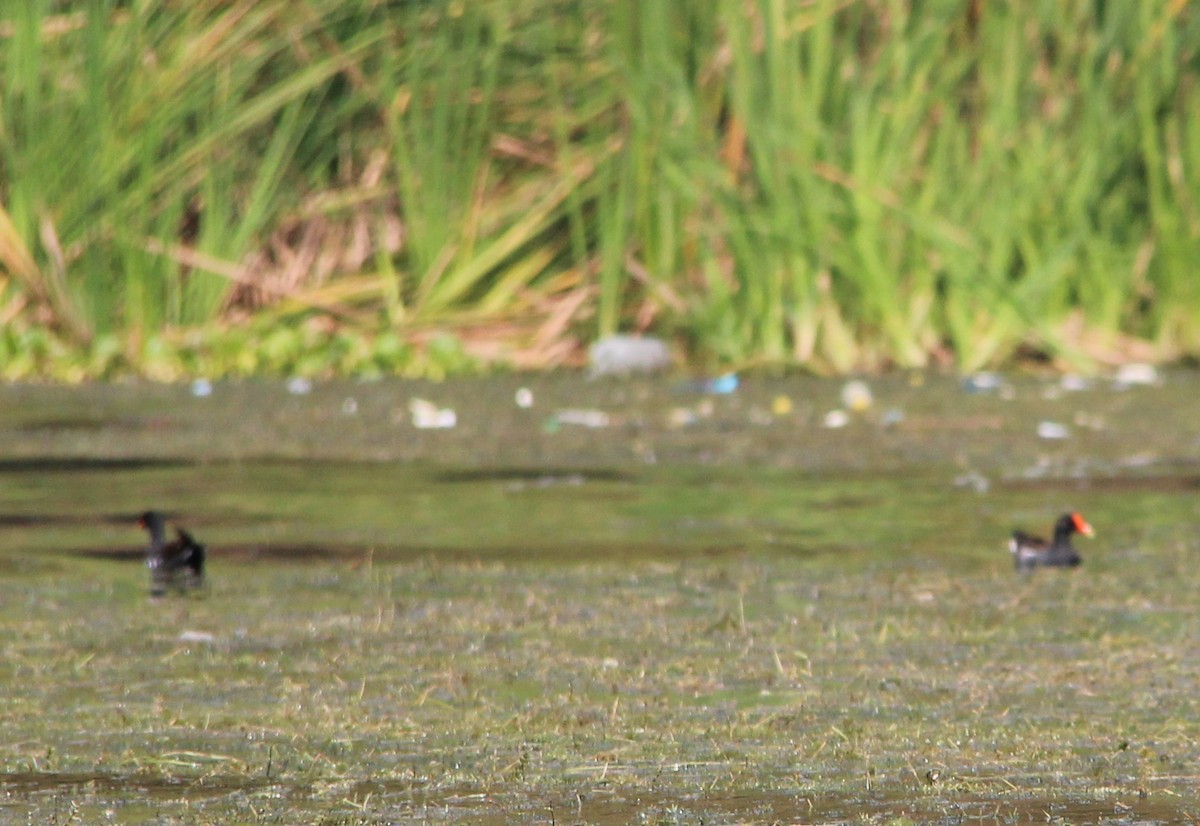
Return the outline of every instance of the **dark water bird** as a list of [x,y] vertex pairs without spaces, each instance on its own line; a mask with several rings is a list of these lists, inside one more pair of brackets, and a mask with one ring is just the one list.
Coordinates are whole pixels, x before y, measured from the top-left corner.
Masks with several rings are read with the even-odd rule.
[[1054,527],[1053,539],[1049,542],[1018,530],[1013,533],[1009,543],[1009,548],[1013,555],[1015,566],[1018,570],[1027,571],[1039,566],[1056,567],[1073,567],[1081,564],[1082,559],[1072,544],[1071,537],[1075,532],[1089,537],[1093,535],[1093,527],[1077,512],[1068,512],[1059,517]]
[[170,590],[184,592],[204,586],[206,547],[195,540],[191,534],[179,527],[175,527],[177,538],[169,543],[166,538],[166,521],[163,515],[156,511],[147,511],[139,518],[139,525],[149,531],[150,543],[146,552],[146,563],[151,575],[151,596],[164,596]]

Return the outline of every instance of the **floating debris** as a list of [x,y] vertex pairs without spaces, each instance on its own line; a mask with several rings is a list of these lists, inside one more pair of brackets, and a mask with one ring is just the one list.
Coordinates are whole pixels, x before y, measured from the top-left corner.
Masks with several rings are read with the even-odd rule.
[[211,396],[213,391],[213,384],[209,379],[199,378],[193,381],[190,388],[192,395],[199,398],[203,398]]
[[1117,387],[1122,389],[1132,386],[1147,386],[1156,385],[1161,382],[1161,378],[1157,370],[1153,365],[1141,363],[1132,363],[1123,365],[1118,369],[1114,378],[1114,382]]
[[774,415],[780,417],[788,415],[794,411],[794,405],[790,397],[783,395],[779,395],[772,400],[771,411]]
[[666,420],[668,427],[676,429],[693,425],[697,423],[700,419],[699,413],[689,408],[681,407],[675,407],[668,412]]
[[1054,464],[1051,459],[1045,456],[1040,456],[1034,464],[1023,469],[1020,473],[1021,478],[1030,479],[1037,479],[1046,478],[1054,468]]
[[823,419],[823,426],[830,429],[839,429],[844,427],[850,423],[850,415],[845,411],[838,408],[827,413]]
[[531,408],[534,402],[534,397],[532,391],[526,387],[520,387],[515,394],[515,402],[518,407],[523,409],[527,409]]
[[885,428],[890,428],[898,425],[903,422],[905,418],[905,414],[903,410],[898,408],[890,408],[883,413],[880,419],[880,424]]
[[726,395],[734,393],[738,387],[741,379],[735,374],[731,373],[712,378],[687,381],[682,383],[676,388],[678,392],[689,393],[699,393],[719,395]]
[[305,377],[292,377],[286,383],[287,392],[293,395],[307,395],[312,391],[313,385],[311,380]]
[[179,634],[178,641],[182,642],[205,643],[211,643],[215,641],[215,636],[210,632],[186,630]]
[[1153,465],[1160,460],[1160,456],[1157,452],[1151,451],[1136,453],[1118,460],[1117,465],[1121,467],[1130,468],[1145,468]]
[[712,399],[705,398],[689,408],[681,406],[672,408],[668,411],[666,418],[666,424],[674,429],[693,425],[704,419],[712,418],[716,407]]
[[566,409],[555,412],[554,419],[558,425],[572,425],[590,428],[604,428],[609,426],[610,422],[609,414],[601,410],[583,409]]
[[866,382],[859,380],[853,380],[844,385],[841,392],[841,399],[844,406],[850,411],[856,413],[863,413],[873,405],[873,394]]
[[1091,388],[1092,384],[1091,380],[1085,377],[1074,374],[1067,374],[1062,377],[1059,384],[1062,390],[1069,392],[1078,392],[1085,391]]
[[955,477],[952,484],[957,488],[967,488],[973,490],[977,493],[982,494],[987,493],[990,489],[990,480],[980,472],[972,470]]
[[738,389],[740,381],[738,375],[730,373],[709,380],[703,383],[702,387],[704,392],[720,395],[732,394]]
[[1068,438],[1071,432],[1067,426],[1053,421],[1046,420],[1038,423],[1037,428],[1037,434],[1040,438],[1050,440],[1059,440]]
[[748,413],[748,420],[750,424],[758,426],[768,426],[775,423],[775,418],[770,411],[757,407],[752,407]]
[[963,390],[970,394],[983,394],[999,392],[1005,387],[1005,383],[999,375],[991,372],[983,372],[970,375],[963,378],[961,384]]
[[600,339],[589,348],[590,373],[592,377],[611,375],[616,376],[625,376],[634,373],[647,373],[667,369],[671,363],[670,353],[666,343],[659,339],[651,337],[636,337],[625,335],[614,335]]
[[347,397],[343,402],[341,410],[344,415],[355,415],[358,411],[358,403],[356,399],[352,397]]
[[449,408],[440,408],[430,401],[419,398],[412,398],[409,403],[409,409],[413,425],[419,429],[445,429],[454,428],[458,422],[455,411]]

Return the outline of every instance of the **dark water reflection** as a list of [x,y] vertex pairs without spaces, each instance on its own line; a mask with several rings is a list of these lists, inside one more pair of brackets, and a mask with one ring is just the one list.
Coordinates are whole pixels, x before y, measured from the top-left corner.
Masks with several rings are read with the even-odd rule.
[[421,558],[569,561],[618,557],[656,559],[729,553],[842,554],[861,563],[933,564],[966,569],[1002,563],[1004,538],[1016,525],[1045,532],[1059,511],[1074,507],[1088,515],[1100,535],[1083,549],[1094,565],[1114,561],[1148,535],[1186,528],[1195,521],[1197,477],[1187,474],[997,480],[985,493],[955,485],[954,468],[918,467],[909,472],[814,473],[775,469],[665,467],[534,472],[505,469],[460,471],[376,462],[225,462],[61,468],[41,473],[0,469],[18,492],[0,515],[0,543],[11,552],[81,555],[138,560],[143,539],[135,515],[157,507],[205,539],[216,561],[252,562],[342,559],[370,555],[382,561]]
[[[1032,796],[998,802],[994,797],[940,794],[932,790],[904,798],[865,794],[855,799],[826,799],[801,793],[691,794],[682,796],[650,792],[631,799],[619,793],[591,793],[573,798],[515,799],[501,791],[482,793],[467,790],[429,794],[402,782],[368,781],[348,785],[345,800],[372,800],[372,811],[385,822],[504,824],[517,822],[582,823],[610,826],[633,823],[725,824],[768,823],[840,824],[851,822],[958,824],[965,822],[1005,824],[1086,823],[1125,826],[1191,822],[1188,811],[1159,799],[1094,802]],[[0,773],[0,787],[6,798],[0,805],[0,821],[26,814],[60,809],[80,821],[134,822],[138,817],[154,817],[159,805],[181,798],[211,806],[224,801],[228,808],[250,814],[267,806],[300,805],[315,792],[312,786],[278,783],[270,779],[211,775],[199,781],[160,780],[149,777],[43,772]],[[352,822],[328,814],[323,822]]]

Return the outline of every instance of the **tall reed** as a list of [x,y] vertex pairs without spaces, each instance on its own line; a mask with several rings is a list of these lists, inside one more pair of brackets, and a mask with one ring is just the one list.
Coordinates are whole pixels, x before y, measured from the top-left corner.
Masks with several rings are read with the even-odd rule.
[[[249,318],[275,327],[312,321],[379,342],[380,356],[326,359],[336,371],[399,362],[451,334],[478,358],[528,365],[557,364],[598,334],[643,329],[681,339],[698,361],[727,366],[777,363],[827,372],[947,363],[969,370],[1031,357],[1084,366],[1135,358],[1168,359],[1200,353],[1200,288],[1191,272],[1200,255],[1200,16],[1182,0],[1103,5],[1084,0],[1019,5],[898,0],[680,0],[668,4],[581,0],[414,3],[242,0],[154,6],[93,0],[68,13],[49,0],[30,0],[0,12],[0,263],[7,278],[0,313],[27,331],[49,324],[57,352],[121,351],[136,368],[163,329],[224,330]],[[267,358],[234,357],[238,369],[293,370],[309,346],[360,352],[305,333]]]
[[241,277],[240,261],[292,205],[286,188],[305,176],[295,149],[321,109],[332,81],[379,40],[378,30],[364,29],[342,44],[325,34],[338,13],[330,2],[324,13],[310,5],[299,15],[281,4],[209,0],[163,10],[92,0],[83,11],[55,16],[46,1],[11,6],[12,35],[6,39],[0,102],[5,140],[0,152],[3,174],[2,212],[15,230],[5,265],[46,302],[50,319],[71,339],[85,342],[104,330],[151,331],[165,324],[190,324],[211,318]]
[[[1195,280],[1183,277],[1200,235],[1182,219],[1196,198],[1196,45],[1186,37],[1200,26],[1177,2],[1098,9],[1091,3],[1071,2],[1026,8],[940,3],[873,2],[800,4],[779,0],[621,8],[635,22],[612,26],[615,38],[634,43],[654,60],[630,60],[630,154],[651,153],[659,166],[649,177],[658,200],[706,194],[675,218],[680,237],[698,227],[705,250],[692,274],[681,272],[699,339],[731,360],[798,362],[836,371],[891,363],[914,366],[952,357],[965,370],[1008,361],[1025,349],[1078,364],[1153,352],[1162,358],[1194,350]],[[662,232],[661,221],[636,223],[629,248],[646,249]],[[650,145],[654,131],[637,128],[641,114],[648,123],[670,124],[671,154]],[[691,53],[678,53],[681,30]]]

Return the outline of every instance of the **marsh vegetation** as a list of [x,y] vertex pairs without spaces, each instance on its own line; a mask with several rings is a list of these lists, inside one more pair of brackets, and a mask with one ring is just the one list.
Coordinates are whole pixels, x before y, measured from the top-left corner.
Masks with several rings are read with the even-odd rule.
[[[457,429],[422,432],[386,413],[431,386],[409,382],[321,386],[299,399],[269,385],[216,384],[205,398],[168,386],[6,388],[1,414],[0,614],[7,636],[0,688],[5,697],[0,822],[357,823],[553,823],[1000,822],[1184,823],[1200,814],[1195,776],[1200,665],[1197,648],[1199,426],[1184,404],[1195,395],[1195,377],[1173,373],[1160,387],[1063,391],[1058,380],[1015,379],[1006,396],[970,394],[952,380],[875,382],[877,405],[907,413],[891,423],[871,411],[839,431],[823,428],[821,413],[839,389],[819,380],[745,383],[736,396],[700,397],[649,382],[548,381],[537,386],[531,410],[516,409],[507,379],[440,384],[436,401],[458,410]],[[151,502],[209,546],[208,589],[200,596],[151,600],[137,516]],[[1080,569],[1018,574],[1004,543],[1014,526],[1044,532],[1064,506],[1081,510],[1096,528]],[[606,401],[611,427],[545,429],[553,410]],[[667,401],[712,408],[695,424],[674,427]],[[1046,416],[1074,423],[1069,439],[1042,440],[1033,425]],[[762,418],[782,393],[797,401],[790,413]],[[279,444],[263,443],[263,424],[277,428]],[[303,441],[317,423],[324,439]]]
[[932,365],[981,367],[1043,358],[1077,368],[1132,359],[1171,360],[1200,354],[1200,293],[1191,274],[1200,254],[1200,85],[1196,84],[1200,15],[1182,2],[993,4],[691,0],[666,4],[578,0],[444,3],[323,0],[166,3],[91,2],[84,7],[43,1],[11,4],[0,16],[0,165],[0,376],[77,379],[133,372],[166,379],[190,375],[446,375],[496,366],[539,367],[578,362],[586,342],[617,330],[653,332],[672,340],[697,364],[799,366],[819,372]]

